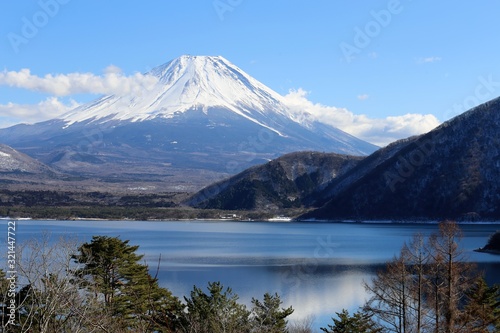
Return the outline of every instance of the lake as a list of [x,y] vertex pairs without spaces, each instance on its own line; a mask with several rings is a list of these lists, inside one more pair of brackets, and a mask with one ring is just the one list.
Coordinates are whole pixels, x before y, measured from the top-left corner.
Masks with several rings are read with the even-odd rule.
[[[209,281],[220,281],[239,295],[243,303],[250,304],[252,296],[261,299],[265,292],[279,293],[286,306],[292,305],[296,311],[291,318],[297,320],[311,315],[315,315],[315,327],[326,326],[334,314],[344,308],[352,310],[363,304],[366,296],[363,286],[364,281],[369,281],[378,268],[398,254],[403,244],[419,231],[425,236],[437,231],[437,224],[345,223],[308,222],[300,223],[289,223],[208,221],[150,222],[127,221],[45,221],[27,220],[17,222],[17,242],[40,236],[43,231],[48,231],[55,240],[61,235],[76,236],[82,242],[89,241],[93,235],[118,236],[122,239],[128,239],[132,245],[140,245],[139,253],[143,254],[154,275],[160,259],[158,276],[161,285],[180,297],[189,294],[194,284],[205,289]],[[461,246],[467,253],[471,261],[479,263],[486,272],[488,282],[500,282],[500,256],[473,252],[477,248],[485,245],[490,235],[500,228],[500,224],[461,224],[464,235]],[[7,230],[7,221],[2,221],[5,230]]]

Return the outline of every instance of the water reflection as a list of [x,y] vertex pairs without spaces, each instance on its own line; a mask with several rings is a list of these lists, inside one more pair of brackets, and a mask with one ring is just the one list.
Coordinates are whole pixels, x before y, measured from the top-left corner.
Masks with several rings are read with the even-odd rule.
[[[209,281],[220,281],[240,296],[241,301],[249,305],[252,297],[262,298],[264,292],[279,293],[287,306],[292,305],[296,310],[291,318],[300,319],[314,314],[317,326],[326,326],[334,314],[345,308],[353,311],[365,302],[366,294],[362,283],[370,280],[378,269],[400,251],[402,245],[418,232],[426,236],[438,230],[436,224],[357,224],[335,223],[286,223],[179,222],[165,222],[81,221],[77,222],[59,221],[23,221],[18,223],[19,241],[40,236],[42,230],[51,232],[55,241],[61,235],[76,235],[82,242],[90,240],[93,235],[118,236],[123,239],[128,239],[132,245],[140,245],[139,252],[143,253],[154,275],[161,255],[158,277],[161,285],[168,288],[179,297],[188,296],[194,285],[205,289]],[[491,234],[500,228],[500,224],[483,224],[479,225],[461,225],[465,235],[461,245],[472,261],[479,262],[480,268],[485,271],[489,283],[500,282],[500,257],[472,251],[483,246]]]

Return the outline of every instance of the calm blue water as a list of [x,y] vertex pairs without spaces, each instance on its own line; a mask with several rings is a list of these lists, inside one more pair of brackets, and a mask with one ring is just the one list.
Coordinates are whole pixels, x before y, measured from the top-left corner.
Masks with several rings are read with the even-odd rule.
[[[279,293],[286,305],[295,307],[294,320],[314,314],[316,326],[326,326],[334,314],[344,308],[354,310],[364,302],[366,296],[362,281],[369,281],[376,270],[398,253],[402,245],[418,232],[428,235],[438,230],[436,224],[388,224],[310,223],[228,222],[212,221],[178,222],[82,221],[17,221],[17,242],[49,232],[55,240],[61,235],[76,237],[82,242],[89,241],[93,235],[119,236],[123,239],[129,239],[131,245],[140,245],[139,252],[143,254],[154,275],[160,259],[159,279],[162,286],[166,287],[179,297],[188,295],[194,285],[205,287],[208,281],[220,281],[239,295],[242,302],[249,304],[252,297],[261,298],[265,292]],[[500,256],[476,253],[473,249],[484,246],[490,235],[500,228],[500,224],[460,225],[465,235],[461,245],[472,261],[478,262],[486,272],[489,282],[500,282]],[[2,221],[5,231],[8,221]]]

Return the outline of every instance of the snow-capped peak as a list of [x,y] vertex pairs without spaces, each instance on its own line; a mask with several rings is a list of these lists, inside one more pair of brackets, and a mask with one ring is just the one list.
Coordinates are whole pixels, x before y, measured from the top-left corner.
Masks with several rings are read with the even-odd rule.
[[283,102],[283,97],[245,73],[239,68],[221,56],[196,56],[184,55],[154,69],[145,74],[155,78],[156,83],[143,89],[139,93],[120,96],[116,95],[106,96],[95,101],[81,106],[62,116],[63,120],[67,121],[69,125],[73,123],[87,120],[110,119],[137,121],[151,119],[156,117],[171,118],[177,112],[182,112],[193,109],[197,109],[206,112],[210,108],[222,108],[230,110],[252,121],[268,127],[259,120],[263,116],[275,113],[290,117],[289,111]]

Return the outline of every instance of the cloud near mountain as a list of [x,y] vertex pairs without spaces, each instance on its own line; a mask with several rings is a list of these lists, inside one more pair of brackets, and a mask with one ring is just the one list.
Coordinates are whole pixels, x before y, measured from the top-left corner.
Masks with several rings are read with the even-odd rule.
[[33,123],[55,118],[81,105],[74,100],[70,100],[69,102],[65,102],[56,97],[49,97],[36,104],[22,104],[8,103],[0,106],[0,128],[11,126],[20,123]]
[[297,90],[291,90],[288,94],[284,96],[286,104],[293,110],[298,111],[306,111],[313,115],[320,121],[336,127],[356,137],[380,146],[384,146],[399,139],[428,132],[436,127],[440,124],[439,120],[432,114],[407,114],[399,116],[392,116],[384,118],[371,118],[363,114],[357,115],[345,108],[341,108],[314,103],[307,99],[307,92],[301,88]]
[[[29,69],[23,69],[19,71],[6,71],[0,72],[0,86],[8,86],[47,94],[52,96],[34,105],[10,103],[0,105],[0,128],[23,122],[28,123],[33,123],[55,118],[78,106],[76,101],[65,102],[56,97],[80,94],[114,94],[121,95],[131,93],[140,93],[155,85],[158,79],[152,75],[136,73],[129,76],[125,75],[118,66],[110,65],[104,71],[103,75],[97,75],[90,73],[48,74],[42,77],[32,74]],[[307,99],[307,92],[301,89],[291,91],[283,97],[287,104],[300,115],[304,111],[311,113],[320,121],[339,128],[348,133],[376,145],[383,146],[398,139],[427,132],[439,125],[438,119],[430,114],[409,114],[384,118],[371,118],[362,114],[358,115],[346,109],[314,103]]]
[[5,71],[0,73],[0,85],[2,85],[44,93],[56,96],[65,96],[84,93],[97,94],[125,94],[139,92],[155,85],[158,79],[155,76],[136,73],[130,76],[124,75],[120,69],[114,65],[110,65],[104,71],[104,75],[99,76],[92,73],[81,73],[59,74],[54,75],[48,74],[43,77],[38,76],[31,73],[30,69],[22,69],[19,71]]

